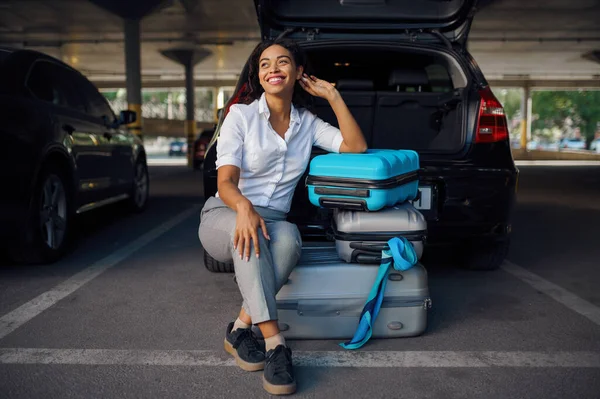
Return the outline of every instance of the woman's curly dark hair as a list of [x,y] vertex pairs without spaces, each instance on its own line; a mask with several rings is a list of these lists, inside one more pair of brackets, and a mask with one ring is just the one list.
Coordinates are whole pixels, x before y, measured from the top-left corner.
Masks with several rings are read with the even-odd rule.
[[[276,39],[274,40],[265,40],[258,44],[253,51],[249,59],[247,77],[246,82],[240,85],[237,102],[241,103],[248,104],[260,98],[264,90],[260,83],[259,76],[259,60],[262,53],[268,48],[273,45],[279,45],[287,49],[290,53],[294,61],[296,67],[303,66],[305,73],[310,74],[307,58],[305,53],[295,41],[288,39]],[[303,89],[297,81],[295,83],[292,102],[296,108],[303,108],[312,109],[313,101],[313,97]]]

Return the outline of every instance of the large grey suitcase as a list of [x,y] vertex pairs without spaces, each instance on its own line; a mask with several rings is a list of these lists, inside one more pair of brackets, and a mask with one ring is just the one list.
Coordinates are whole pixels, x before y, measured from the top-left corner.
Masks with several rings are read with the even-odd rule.
[[336,241],[336,247],[340,258],[347,262],[370,263],[379,263],[381,259],[381,250],[386,246],[386,242],[396,236],[403,236],[413,244],[418,260],[422,257],[423,247],[427,232],[427,223],[424,216],[411,204],[407,202],[375,212],[369,212],[345,210],[339,210],[334,213],[334,234]]
[[[362,311],[379,269],[370,265],[350,264],[340,260],[334,247],[316,248],[303,248],[303,254],[300,262],[290,275],[289,280],[282,288],[276,297],[280,329],[286,338],[299,339],[333,339],[350,340],[354,335]],[[409,270],[401,272],[392,269],[388,279],[384,299],[373,329],[373,338],[407,337],[420,335],[427,327],[427,311],[431,304],[429,296],[427,273],[424,267],[419,263]]]

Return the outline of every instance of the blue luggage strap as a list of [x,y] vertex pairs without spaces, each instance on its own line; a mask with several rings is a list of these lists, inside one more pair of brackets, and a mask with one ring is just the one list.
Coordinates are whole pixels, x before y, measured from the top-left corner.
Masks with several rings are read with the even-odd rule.
[[388,241],[389,250],[387,249],[382,251],[382,258],[377,277],[368,297],[367,301],[360,316],[359,323],[353,339],[345,343],[340,343],[340,346],[346,349],[357,349],[361,347],[371,338],[373,325],[380,310],[388,278],[392,265],[395,270],[402,271],[408,270],[417,263],[417,256],[412,243],[403,237],[394,237]]

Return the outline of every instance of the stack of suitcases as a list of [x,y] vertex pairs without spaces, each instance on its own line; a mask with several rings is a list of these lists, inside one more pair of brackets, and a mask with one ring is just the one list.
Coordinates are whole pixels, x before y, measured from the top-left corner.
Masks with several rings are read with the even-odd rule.
[[[411,242],[419,259],[422,255],[427,229],[425,217],[411,204],[418,194],[419,158],[417,152],[406,150],[370,150],[363,154],[328,154],[315,157],[311,162],[307,182],[310,202],[315,206],[333,209],[332,228],[336,243],[335,251],[321,246],[303,249],[303,258],[277,296],[277,304],[280,328],[286,337],[305,339],[351,339],[355,333],[363,307],[379,271],[382,250],[387,249],[387,241],[394,237],[404,237]],[[427,326],[427,310],[431,306],[426,269],[418,263],[406,271],[393,270],[389,275],[380,312],[373,326],[373,338],[403,337],[420,335]]]

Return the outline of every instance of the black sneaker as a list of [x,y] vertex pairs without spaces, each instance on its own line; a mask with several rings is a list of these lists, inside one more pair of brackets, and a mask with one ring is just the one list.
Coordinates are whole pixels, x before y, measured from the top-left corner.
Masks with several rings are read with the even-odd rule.
[[263,386],[266,391],[273,395],[285,395],[294,393],[296,390],[296,382],[294,376],[291,353],[291,349],[280,344],[273,350],[268,351],[266,357],[266,362],[263,377]]
[[238,365],[245,371],[256,371],[263,370],[265,366],[265,354],[263,349],[259,344],[255,335],[251,329],[238,329],[232,332],[232,329],[234,324],[232,321],[228,326],[224,343],[224,347],[227,352],[234,356]]

